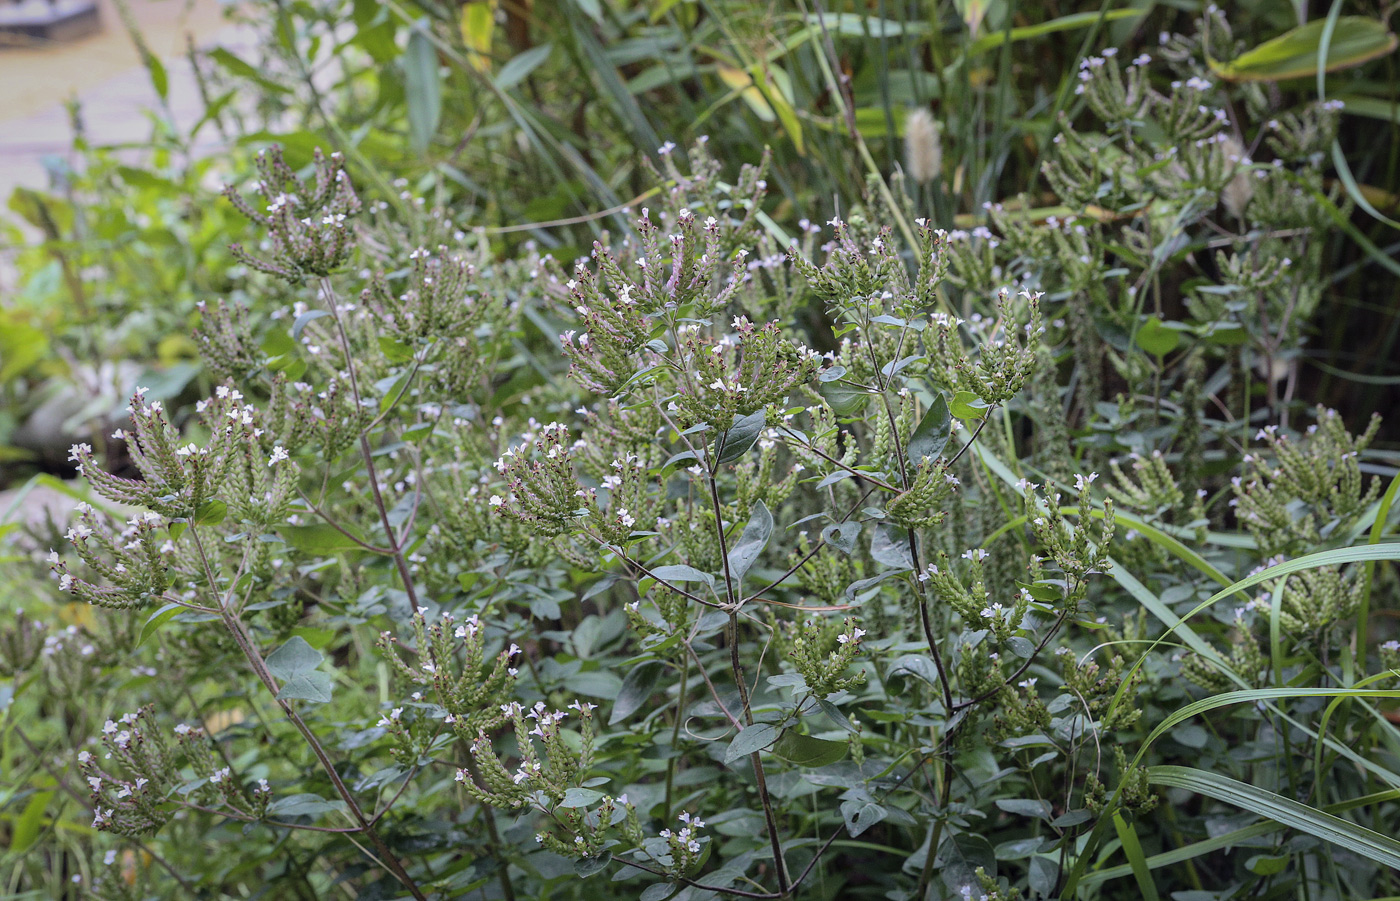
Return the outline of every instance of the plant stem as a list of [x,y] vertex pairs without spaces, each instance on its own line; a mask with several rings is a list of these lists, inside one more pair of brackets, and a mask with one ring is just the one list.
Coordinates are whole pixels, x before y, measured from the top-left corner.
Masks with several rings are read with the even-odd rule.
[[[739,655],[738,624],[737,613],[740,599],[737,594],[729,562],[722,510],[714,467],[707,461],[709,468],[707,476],[716,523],[716,527],[724,569],[729,616],[726,639],[730,649],[731,668],[740,694],[746,728],[754,724],[748,688]],[[755,751],[750,758],[774,856],[780,895],[788,894],[789,881],[776,821],[761,759],[761,751]],[[716,443],[716,448],[723,447],[728,433],[727,429]]]
[[[352,793],[343,781],[320,741],[289,701],[279,698],[279,687],[240,619],[229,603],[221,603],[220,617],[258,678],[268,690],[313,752],[336,792],[346,804],[351,815],[379,853],[385,866],[418,901],[427,901],[426,897],[368,819]],[[217,591],[217,583],[212,566],[199,533],[199,527],[191,522],[189,529],[211,589]]]
[[671,821],[673,804],[673,786],[676,764],[675,748],[678,742],[681,726],[684,719],[690,659],[688,655],[684,659],[678,690],[676,718],[673,726],[671,740],[671,754],[667,762],[663,819],[667,822]]

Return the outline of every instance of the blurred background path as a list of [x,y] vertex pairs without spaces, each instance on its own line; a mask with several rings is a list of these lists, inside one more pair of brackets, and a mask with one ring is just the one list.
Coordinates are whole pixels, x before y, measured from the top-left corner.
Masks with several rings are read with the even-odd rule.
[[[150,134],[151,124],[147,110],[158,107],[160,102],[113,2],[100,0],[101,30],[74,41],[6,43],[0,47],[0,202],[6,202],[15,186],[42,188],[49,182],[42,162],[45,156],[67,156],[73,136],[65,101],[77,97],[81,106],[81,116],[90,140],[99,145],[141,140]],[[186,55],[189,40],[197,46],[240,44],[241,29],[229,24],[222,13],[226,5],[218,0],[128,0],[131,11],[150,50],[164,62],[169,76],[169,106],[176,121],[188,125],[202,116],[202,104]]]

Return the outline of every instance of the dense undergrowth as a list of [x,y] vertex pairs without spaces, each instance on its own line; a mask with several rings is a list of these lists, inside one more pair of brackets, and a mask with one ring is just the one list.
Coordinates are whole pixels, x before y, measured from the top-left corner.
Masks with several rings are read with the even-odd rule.
[[[210,115],[228,151],[198,160],[189,135],[158,128],[145,168],[88,145],[60,191],[19,191],[11,206],[42,233],[16,250],[22,288],[3,304],[0,368],[13,482],[82,498],[72,522],[6,523],[5,589],[18,611],[0,625],[0,818],[7,897],[188,898],[1376,898],[1398,894],[1400,777],[1394,428],[1395,291],[1392,37],[1381,18],[1340,9],[1301,27],[1291,7],[1087,12],[967,4],[869,9],[684,3],[382,4],[253,4],[268,29],[259,60],[198,54]],[[56,407],[66,462],[18,439]]]

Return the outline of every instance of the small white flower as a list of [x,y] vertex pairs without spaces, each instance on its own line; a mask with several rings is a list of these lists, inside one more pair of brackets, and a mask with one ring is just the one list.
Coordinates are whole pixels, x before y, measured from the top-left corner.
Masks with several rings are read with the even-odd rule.
[[271,467],[282,461],[289,459],[290,455],[286,449],[280,445],[274,447],[267,466]]

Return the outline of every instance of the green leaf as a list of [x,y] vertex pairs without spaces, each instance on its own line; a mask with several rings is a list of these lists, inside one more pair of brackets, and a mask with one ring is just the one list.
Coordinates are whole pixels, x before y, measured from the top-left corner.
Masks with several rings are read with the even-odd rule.
[[285,525],[278,527],[278,533],[291,545],[299,550],[314,553],[331,553],[348,550],[358,549],[360,545],[330,525],[323,523],[316,523],[300,526]]
[[328,310],[316,309],[312,309],[300,314],[295,320],[291,332],[291,336],[293,340],[299,340],[306,326],[311,322],[331,315]]
[[1114,826],[1125,854],[1128,859],[1144,901],[1158,901],[1159,897],[1154,880],[1135,830],[1123,818],[1120,813],[1115,812],[1112,817]]
[[1327,842],[1338,845],[1385,867],[1400,868],[1400,841],[1320,810],[1251,785],[1216,774],[1192,768],[1172,766],[1154,766],[1146,770],[1150,784],[1179,788],[1207,796],[1293,828]]
[[716,440],[716,467],[737,461],[747,453],[756,443],[766,421],[765,410],[761,410],[736,418],[730,428],[719,434]]
[[413,359],[413,349],[406,344],[390,336],[379,336],[378,345],[386,360],[392,363],[407,363]]
[[857,541],[863,529],[863,524],[858,521],[847,521],[825,527],[821,533],[822,541],[845,554],[853,553]]
[[1163,357],[1179,346],[1181,339],[1180,331],[1171,327],[1155,316],[1150,316],[1139,329],[1136,335],[1136,343],[1144,350],[1158,357]]
[[991,407],[973,392],[965,391],[958,391],[950,405],[951,414],[961,420],[980,420]]
[[810,768],[817,768],[829,765],[844,758],[848,750],[847,742],[819,739],[790,729],[784,733],[772,747],[772,753],[798,766]]
[[640,894],[639,901],[664,901],[679,891],[683,887],[674,883],[664,882],[666,883],[656,883],[649,886]]
[[[1316,76],[1320,67],[1320,50],[1327,19],[1318,19],[1286,32],[1244,53],[1229,62],[1208,61],[1213,71],[1223,79],[1234,82],[1275,81]],[[1356,66],[1390,53],[1397,47],[1397,37],[1381,21],[1361,16],[1344,16],[1336,19],[1327,53],[1325,71],[1331,72]]]
[[731,742],[725,753],[724,763],[729,764],[739,759],[760,751],[771,745],[778,737],[777,731],[774,726],[764,723],[759,723],[745,727]]
[[900,571],[913,570],[913,560],[910,548],[910,531],[888,523],[878,523],[871,544],[871,556],[875,561]]
[[861,801],[852,799],[842,803],[841,810],[849,834],[854,838],[886,818],[889,812],[882,806],[871,801]]
[[937,686],[939,683],[936,666],[929,657],[911,654],[898,657],[888,670],[887,679],[902,675],[912,675],[932,686]]
[[504,91],[516,86],[538,67],[546,61],[552,51],[553,43],[546,43],[526,50],[514,57],[501,67],[495,79],[498,90]]
[[934,401],[911,436],[907,448],[907,455],[909,463],[916,466],[925,458],[932,460],[941,455],[950,437],[952,420],[948,404],[940,393]]
[[976,872],[980,867],[988,877],[996,878],[996,858],[994,850],[986,838],[968,833],[960,833],[951,836],[940,845],[934,864],[940,867],[940,875],[945,885],[955,897],[964,896],[964,887],[971,887],[973,894],[981,893],[981,884]]
[[615,701],[608,721],[608,725],[614,725],[623,721],[640,709],[659,686],[657,678],[663,667],[661,661],[651,660],[640,663],[631,670],[623,681],[622,686]]
[[1105,23],[1143,15],[1144,9],[1115,9],[1102,12],[1085,12],[1068,15],[1042,23],[1005,30],[992,31],[975,40],[967,52],[969,56],[975,56],[1000,46],[1008,41],[1014,42],[1032,39],[1063,31],[1090,27],[1101,21]]
[[277,694],[279,700],[306,700],[322,703],[329,702],[332,698],[332,686],[330,674],[319,671],[312,671],[294,676],[287,680]]
[[1291,859],[1289,855],[1270,856],[1260,855],[1255,855],[1246,860],[1246,868],[1257,875],[1270,876],[1283,872],[1288,866]]
[[588,807],[604,798],[604,793],[596,790],[576,787],[567,790],[558,806],[566,808],[573,808]]
[[284,681],[315,670],[320,664],[323,658],[320,652],[316,651],[305,639],[299,636],[294,636],[268,656],[265,662],[268,670],[276,678]]
[[859,735],[859,732],[834,704],[823,698],[817,698],[816,702],[828,719],[847,732],[853,735]]
[[260,346],[261,350],[270,357],[282,356],[294,352],[298,346],[285,329],[278,327],[272,327],[264,336]]
[[289,92],[289,88],[269,78],[258,68],[243,60],[224,48],[216,48],[206,52],[208,57],[214,61],[231,74],[254,81],[269,93],[280,94]]
[[44,816],[49,804],[55,795],[54,791],[38,791],[31,796],[24,809],[15,820],[8,844],[7,852],[11,855],[26,851],[39,836]]
[[769,541],[774,525],[772,517],[762,500],[757,500],[752,508],[750,519],[737,542],[730,548],[727,556],[730,574],[736,586],[741,583],[745,575]]
[[290,818],[302,816],[314,816],[324,813],[337,812],[344,809],[344,803],[340,801],[331,801],[314,794],[303,793],[277,799],[270,804],[267,811],[269,815],[279,818]]
[[700,582],[712,587],[714,583],[714,576],[687,565],[681,564],[673,564],[654,568],[650,571],[652,576],[661,581],[678,583],[691,582]]
[[437,52],[428,33],[431,24],[426,20],[418,20],[411,29],[403,61],[405,79],[404,86],[406,98],[411,142],[415,152],[421,154],[425,152],[437,130],[441,113],[442,100]]
[[179,604],[167,603],[151,614],[143,626],[135,647],[140,647],[166,623],[183,609]]
[[575,873],[581,878],[587,878],[606,869],[612,858],[611,850],[606,850],[596,857],[581,858],[575,862]]
[[997,807],[1006,812],[1021,816],[1043,819],[1048,821],[1051,817],[1052,809],[1049,802],[1041,799],[1002,799],[995,802]]
[[227,503],[221,500],[211,500],[200,504],[195,512],[194,521],[195,525],[217,525],[225,519],[227,514]]

